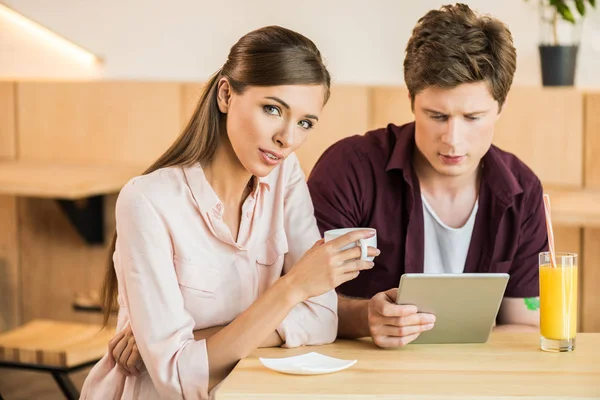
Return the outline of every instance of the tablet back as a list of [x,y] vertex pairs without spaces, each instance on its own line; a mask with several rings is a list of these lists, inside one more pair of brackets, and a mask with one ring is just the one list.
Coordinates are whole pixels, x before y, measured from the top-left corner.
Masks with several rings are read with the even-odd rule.
[[413,343],[482,343],[488,340],[502,300],[509,276],[503,273],[465,273],[461,274],[405,274],[401,276],[396,304],[415,304],[420,312],[435,313],[436,321],[433,329],[422,333]]

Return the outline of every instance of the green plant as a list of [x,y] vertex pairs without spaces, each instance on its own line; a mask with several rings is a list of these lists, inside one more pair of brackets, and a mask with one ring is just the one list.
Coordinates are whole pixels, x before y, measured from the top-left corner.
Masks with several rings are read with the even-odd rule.
[[550,20],[546,21],[552,25],[554,44],[558,46],[558,32],[557,25],[559,17],[563,20],[573,24],[577,23],[574,12],[578,13],[583,18],[586,14],[586,2],[594,9],[596,5],[596,0],[540,0],[540,6],[550,7],[552,11]]

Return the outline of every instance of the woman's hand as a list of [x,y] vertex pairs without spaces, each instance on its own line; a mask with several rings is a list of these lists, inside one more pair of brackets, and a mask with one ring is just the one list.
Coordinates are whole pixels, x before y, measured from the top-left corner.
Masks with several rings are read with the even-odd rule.
[[130,325],[127,325],[124,329],[112,338],[109,342],[108,353],[111,366],[112,368],[116,364],[121,372],[127,376],[139,376],[140,374],[145,368],[144,364],[142,360]]
[[[290,271],[287,275],[295,289],[299,290],[303,299],[317,296],[327,292],[348,281],[357,277],[361,270],[370,269],[375,265],[372,261],[361,261],[361,249],[359,245],[346,250],[340,251],[345,246],[361,239],[369,238],[377,234],[372,230],[357,230],[348,233],[326,243],[322,239],[316,242],[305,254]],[[369,246],[368,256],[373,257],[379,255],[380,251]]]

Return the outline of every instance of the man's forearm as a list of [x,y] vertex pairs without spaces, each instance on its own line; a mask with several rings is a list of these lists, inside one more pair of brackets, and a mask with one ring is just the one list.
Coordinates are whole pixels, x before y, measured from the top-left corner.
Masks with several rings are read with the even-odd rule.
[[352,339],[370,336],[370,333],[368,323],[368,299],[352,299],[338,294],[338,337]]

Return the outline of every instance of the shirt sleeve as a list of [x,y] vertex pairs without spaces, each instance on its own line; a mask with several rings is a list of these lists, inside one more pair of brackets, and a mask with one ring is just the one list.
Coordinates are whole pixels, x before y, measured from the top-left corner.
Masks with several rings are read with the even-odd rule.
[[511,267],[509,271],[510,277],[505,294],[506,297],[526,298],[539,296],[539,253],[548,250],[548,242],[547,231],[543,201],[543,189],[540,181],[537,179],[524,202],[524,212],[528,213],[524,219],[521,228],[519,238],[519,245],[517,250]]
[[118,197],[116,208],[117,238],[115,257],[115,265],[119,282],[119,294],[129,312],[131,326],[139,350],[154,385],[162,398],[208,399],[209,370],[207,350],[205,340],[195,341],[193,334],[194,323],[190,314],[186,311],[175,273],[170,235],[167,227],[149,200],[142,192],[134,180],[125,186]]
[[[313,244],[321,237],[319,233],[314,215],[314,211],[303,172],[295,155],[292,155],[288,158],[291,164],[291,171],[287,183],[284,204],[284,211],[285,229],[288,240],[288,252],[285,257],[283,273],[287,273]],[[336,339],[337,333],[337,296],[333,290],[319,296],[311,298],[295,306],[280,325],[277,330],[284,342],[284,347],[296,347],[302,345],[316,345],[330,343]]]
[[369,206],[365,205],[364,196],[369,190],[368,186],[373,178],[368,176],[367,169],[363,164],[364,162],[349,143],[345,139],[336,143],[325,151],[314,167],[309,177],[308,184],[315,211],[315,215],[319,229],[322,235],[326,230],[363,226],[364,212]]

